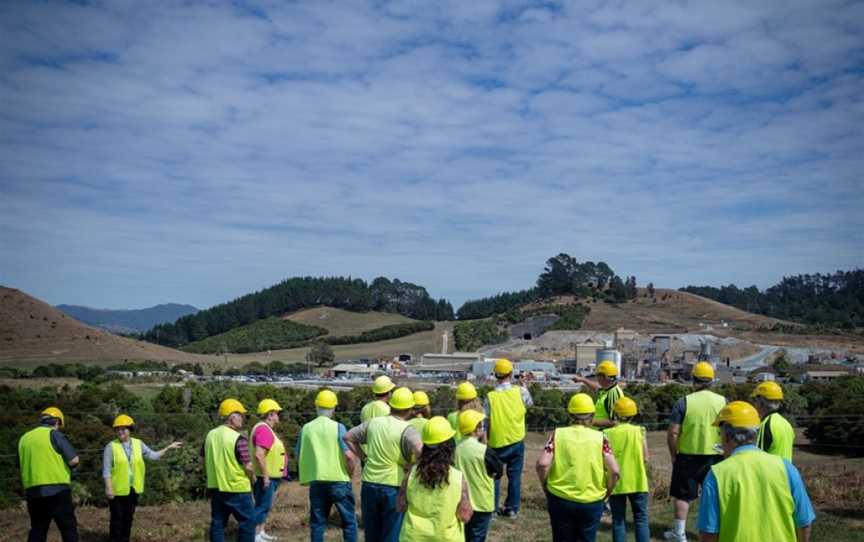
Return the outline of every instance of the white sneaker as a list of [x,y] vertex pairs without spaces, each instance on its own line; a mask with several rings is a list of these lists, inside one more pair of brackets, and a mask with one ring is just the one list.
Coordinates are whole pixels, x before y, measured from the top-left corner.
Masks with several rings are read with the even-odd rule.
[[274,542],[278,540],[278,537],[269,534],[263,531],[260,534],[264,542]]
[[674,529],[669,529],[664,532],[664,539],[671,542],[687,542],[686,534],[678,534]]

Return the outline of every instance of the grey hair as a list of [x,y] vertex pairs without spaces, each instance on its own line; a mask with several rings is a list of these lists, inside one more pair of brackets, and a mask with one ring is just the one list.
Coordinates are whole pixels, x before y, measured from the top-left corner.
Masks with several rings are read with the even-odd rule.
[[571,414],[571,418],[573,423],[578,424],[585,425],[593,420],[594,414]]
[[317,417],[318,416],[332,417],[335,409],[331,409],[321,408],[320,407],[316,409],[317,413]]
[[755,442],[758,431],[758,427],[752,428],[737,428],[725,423],[721,426],[724,436],[727,438],[734,441],[738,445],[742,445]]

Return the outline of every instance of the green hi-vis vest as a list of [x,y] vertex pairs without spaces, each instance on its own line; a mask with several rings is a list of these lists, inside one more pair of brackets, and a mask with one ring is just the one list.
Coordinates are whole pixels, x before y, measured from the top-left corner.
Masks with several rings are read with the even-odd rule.
[[463,473],[453,467],[449,467],[448,483],[431,490],[422,484],[415,468],[410,473],[406,488],[407,506],[399,537],[400,542],[464,542],[464,525],[456,515],[462,493]]
[[401,450],[401,441],[402,435],[409,423],[390,415],[374,418],[368,423],[366,444],[368,449],[366,463],[363,468],[362,481],[398,487],[404,478],[404,467],[406,463]]
[[522,441],[525,436],[525,418],[526,410],[521,393],[521,388],[512,385],[509,389],[501,391],[489,391],[487,398],[490,412],[489,431],[489,445],[493,448],[501,448]]
[[339,443],[339,423],[325,416],[320,416],[304,425],[302,429],[298,462],[299,467],[300,483],[306,485],[312,482],[322,481],[331,482],[346,482],[350,481],[345,457]]
[[648,480],[644,457],[643,445],[645,438],[645,428],[627,423],[623,423],[604,431],[620,469],[620,477],[612,493],[613,495],[646,492],[648,491]]
[[21,480],[25,489],[37,486],[71,484],[71,470],[64,460],[61,454],[56,452],[51,443],[51,431],[56,430],[50,427],[41,426],[31,430],[23,435],[19,441],[18,448]]
[[[265,456],[265,462],[267,469],[267,474],[268,478],[282,479],[283,474],[286,451],[283,443],[269,425],[264,422],[260,422],[253,427],[249,435],[249,442],[253,443],[253,436],[258,427],[265,426],[273,433],[274,440],[273,444]],[[259,476],[263,475],[257,461],[253,461],[256,475]]]
[[581,503],[593,503],[605,499],[606,491],[603,452],[603,433],[588,427],[575,425],[556,429],[554,436],[554,451],[553,460],[547,480],[547,488],[549,492],[563,499]]
[[143,457],[141,440],[131,437],[131,467],[122,444],[119,440],[112,441],[112,461],[111,478],[113,491],[115,496],[129,496],[131,486],[139,496],[144,491],[145,473],[146,469]]
[[781,458],[758,450],[747,450],[736,453],[712,467],[717,484],[720,520],[719,542],[734,542],[795,541],[794,505],[785,464]]
[[422,435],[422,430],[428,421],[428,419],[419,416],[408,420],[409,425],[410,425],[416,429],[418,433]]
[[595,410],[594,420],[607,420],[611,418],[610,413],[606,407],[608,397],[611,396],[613,400],[612,405],[625,394],[617,384],[607,389],[602,389],[598,391],[595,403]]
[[[782,416],[778,413],[771,413],[761,421],[757,442],[758,447],[771,454],[779,456],[788,460],[792,461],[795,432],[791,424]],[[770,447],[766,447],[763,439],[766,425],[770,428],[771,440]]]
[[240,465],[235,456],[235,448],[236,442],[240,435],[230,427],[223,425],[210,431],[207,435],[205,441],[205,463],[208,489],[216,489],[221,492],[240,493],[251,492],[251,483],[242,465]]
[[361,410],[361,423],[379,417],[390,415],[390,408],[387,403],[376,399],[367,403]]
[[488,475],[485,463],[485,458],[487,446],[478,441],[475,436],[466,437],[455,449],[455,466],[466,477],[469,488],[470,498],[473,510],[480,512],[491,512],[495,511],[494,502],[494,479]]
[[448,414],[447,418],[451,426],[456,432],[454,439],[456,444],[460,443],[464,438],[460,431],[459,426],[459,417],[460,411],[456,410]]
[[712,426],[718,414],[726,404],[725,398],[709,390],[701,390],[685,396],[686,409],[684,418],[681,425],[678,443],[678,453],[694,455],[722,455],[713,447],[721,442],[720,434],[718,427]]

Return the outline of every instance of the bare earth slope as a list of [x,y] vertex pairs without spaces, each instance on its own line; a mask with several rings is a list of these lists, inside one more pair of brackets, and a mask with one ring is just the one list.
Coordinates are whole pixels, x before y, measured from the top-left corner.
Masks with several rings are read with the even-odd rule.
[[18,362],[111,361],[136,360],[192,361],[210,361],[210,357],[182,352],[173,349],[121,337],[77,321],[51,306],[19,290],[0,286],[0,363]]

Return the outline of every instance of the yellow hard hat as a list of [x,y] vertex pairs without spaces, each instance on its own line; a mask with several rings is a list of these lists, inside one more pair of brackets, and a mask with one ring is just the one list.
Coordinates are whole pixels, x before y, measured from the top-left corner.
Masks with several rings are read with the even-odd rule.
[[625,418],[629,418],[637,415],[638,411],[637,405],[635,401],[628,397],[624,396],[614,403],[613,409],[614,413],[620,417]]
[[396,386],[387,375],[383,375],[378,377],[374,380],[372,389],[374,394],[379,395],[384,394],[392,390]]
[[749,403],[745,401],[733,401],[724,406],[719,413],[713,425],[718,426],[725,423],[737,428],[757,428],[760,424],[760,418],[756,409]]
[[596,369],[596,373],[609,377],[616,377],[619,373],[617,365],[613,362],[607,360],[602,362],[598,365]]
[[424,445],[437,445],[453,438],[455,432],[446,418],[439,416],[433,416],[423,427],[421,433],[422,441]]
[[415,404],[413,395],[410,389],[406,387],[400,387],[393,392],[389,400],[390,407],[397,410],[406,410],[412,408]]
[[704,380],[713,380],[715,376],[715,372],[713,367],[709,362],[701,361],[696,363],[693,369],[691,374],[693,378]]
[[245,408],[240,401],[232,398],[229,398],[222,401],[219,406],[218,412],[221,417],[227,417],[236,412],[237,413],[245,414],[247,412]]
[[46,407],[41,413],[41,415],[46,416],[50,416],[59,420],[59,426],[62,427],[65,425],[65,420],[64,416],[62,412],[59,408],[55,407]]
[[478,394],[475,386],[471,383],[466,381],[459,384],[456,389],[456,396],[457,400],[466,401],[472,400],[476,398]]
[[332,391],[328,389],[322,389],[317,395],[315,401],[315,406],[319,408],[328,409],[334,409],[338,404],[338,399],[336,394]]
[[501,358],[496,361],[494,368],[495,375],[502,376],[506,376],[512,374],[513,370],[513,365],[507,358]]
[[750,397],[762,397],[771,401],[778,401],[784,399],[784,394],[781,386],[773,381],[766,381],[757,385]]
[[458,424],[460,433],[466,435],[474,432],[477,426],[482,420],[486,418],[485,414],[472,409],[467,409],[459,413],[458,418]]
[[568,412],[572,414],[594,414],[596,409],[594,401],[587,393],[577,393],[570,398],[568,405]]
[[112,426],[113,428],[124,427],[129,427],[134,426],[135,422],[131,417],[125,414],[121,414],[116,417],[113,422]]
[[413,397],[415,405],[416,406],[420,407],[424,406],[428,406],[430,403],[429,397],[425,391],[418,391],[413,392]]
[[272,411],[279,412],[283,410],[279,404],[275,400],[267,398],[260,401],[257,408],[257,414],[260,416],[268,413]]

